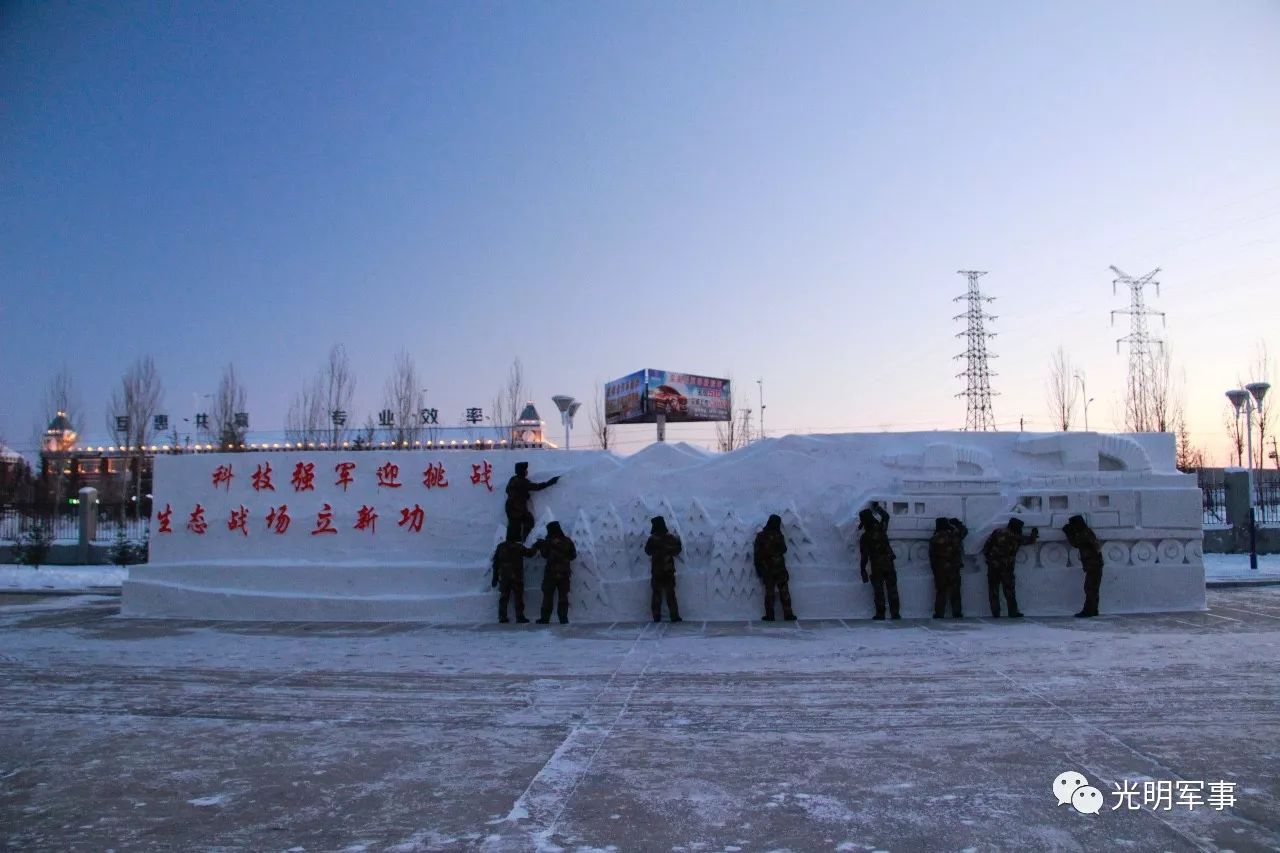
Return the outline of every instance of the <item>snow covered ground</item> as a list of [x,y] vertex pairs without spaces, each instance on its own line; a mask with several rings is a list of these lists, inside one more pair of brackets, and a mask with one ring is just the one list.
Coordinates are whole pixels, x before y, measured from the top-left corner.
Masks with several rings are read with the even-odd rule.
[[128,573],[128,568],[116,566],[44,566],[37,568],[19,565],[0,565],[0,591],[17,590],[79,591],[97,588],[120,588]]
[[1207,584],[1220,581],[1254,580],[1252,581],[1280,580],[1280,554],[1258,555],[1258,570],[1250,570],[1249,554],[1212,554],[1206,553],[1203,557]]
[[[0,837],[14,848],[154,850],[841,850],[1274,850],[1280,818],[1280,587],[1209,590],[1207,612],[1111,616],[1095,619],[828,621],[541,626],[203,622],[120,618],[118,598],[0,598],[0,700],[7,737],[0,739]],[[1114,787],[1125,781],[1234,782],[1234,807],[1112,809]],[[1102,813],[1085,816],[1055,802],[1050,783],[1064,770],[1078,771],[1108,796]]]

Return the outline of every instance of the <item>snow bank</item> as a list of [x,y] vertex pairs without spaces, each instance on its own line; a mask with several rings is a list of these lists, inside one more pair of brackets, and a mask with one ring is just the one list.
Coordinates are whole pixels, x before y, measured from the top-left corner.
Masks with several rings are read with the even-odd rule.
[[[642,549],[652,515],[663,514],[686,546],[677,566],[682,615],[692,619],[739,619],[759,616],[761,591],[750,562],[753,536],[771,512],[783,515],[795,608],[804,617],[862,618],[872,613],[871,590],[858,579],[855,525],[858,510],[877,499],[889,508],[904,616],[928,615],[934,598],[925,545],[938,515],[962,517],[970,529],[964,595],[967,612],[986,613],[986,588],[980,548],[989,532],[1015,514],[1042,531],[1041,541],[1019,553],[1018,597],[1026,613],[1049,615],[1075,612],[1082,602],[1082,574],[1059,529],[1071,514],[1085,514],[1105,545],[1102,609],[1111,612],[1202,609],[1204,598],[1200,493],[1194,477],[1176,472],[1171,436],[932,432],[802,436],[766,440],[730,454],[711,455],[682,445],[658,443],[625,459],[598,451],[398,451],[339,453],[218,454],[157,458],[155,507],[171,510],[167,534],[153,524],[151,563],[134,567],[123,589],[127,614],[232,619],[410,619],[452,623],[493,619],[497,595],[489,589],[489,557],[504,528],[503,489],[515,461],[528,461],[534,481],[562,474],[560,484],[535,494],[531,506],[540,529],[553,518],[578,542],[570,617],[581,622],[648,618],[648,567]],[[529,606],[536,609],[543,564],[534,558],[525,569]]]
[[129,572],[127,568],[112,566],[78,566],[72,567],[44,566],[37,569],[29,566],[0,566],[0,591],[10,590],[31,591],[72,591],[103,587],[119,588]]

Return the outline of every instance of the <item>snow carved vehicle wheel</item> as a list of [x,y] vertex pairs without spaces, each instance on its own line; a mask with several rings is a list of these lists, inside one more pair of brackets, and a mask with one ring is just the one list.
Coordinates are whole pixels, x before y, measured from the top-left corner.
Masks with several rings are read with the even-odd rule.
[[910,563],[915,564],[929,565],[928,548],[928,542],[916,542],[910,546],[909,554],[910,554]]
[[1131,563],[1136,566],[1147,566],[1156,565],[1158,554],[1156,546],[1153,542],[1146,540],[1136,542],[1132,547],[1131,552]]
[[1120,542],[1108,542],[1103,545],[1102,551],[1105,566],[1110,567],[1119,567],[1128,565],[1129,561],[1129,547],[1126,543]]
[[1038,549],[1033,546],[1020,547],[1017,553],[1015,564],[1015,569],[1024,569],[1032,567],[1036,565],[1036,553]]
[[1039,556],[1040,564],[1045,568],[1063,568],[1068,565],[1069,553],[1065,545],[1057,542],[1051,542],[1041,546]]
[[1160,564],[1170,564],[1175,565],[1184,563],[1185,549],[1183,545],[1180,541],[1172,539],[1160,540],[1158,547],[1158,555]]
[[1199,562],[1203,560],[1203,544],[1202,540],[1191,540],[1186,545],[1184,550],[1186,559],[1192,562]]

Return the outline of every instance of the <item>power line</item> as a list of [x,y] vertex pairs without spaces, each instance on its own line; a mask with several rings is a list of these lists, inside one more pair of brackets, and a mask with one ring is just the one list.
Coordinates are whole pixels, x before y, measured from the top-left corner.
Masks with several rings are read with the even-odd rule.
[[989,371],[987,360],[997,356],[987,351],[987,339],[996,335],[985,330],[985,323],[996,319],[995,315],[985,313],[984,304],[994,301],[994,297],[986,297],[981,294],[978,282],[981,277],[988,274],[984,271],[962,270],[957,272],[968,277],[967,293],[956,298],[952,301],[967,300],[967,310],[952,319],[964,318],[967,322],[967,330],[955,336],[967,338],[967,350],[956,357],[967,359],[966,369],[955,376],[967,378],[967,390],[954,396],[967,398],[967,405],[965,430],[987,431],[996,429],[991,400],[990,376],[994,375]]

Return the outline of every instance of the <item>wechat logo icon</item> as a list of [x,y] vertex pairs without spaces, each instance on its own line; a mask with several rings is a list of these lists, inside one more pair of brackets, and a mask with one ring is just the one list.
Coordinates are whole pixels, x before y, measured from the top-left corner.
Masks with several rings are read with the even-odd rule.
[[1067,771],[1058,775],[1053,782],[1052,790],[1058,805],[1070,805],[1081,814],[1098,814],[1104,803],[1102,792],[1097,788],[1089,784],[1085,776],[1075,771]]

